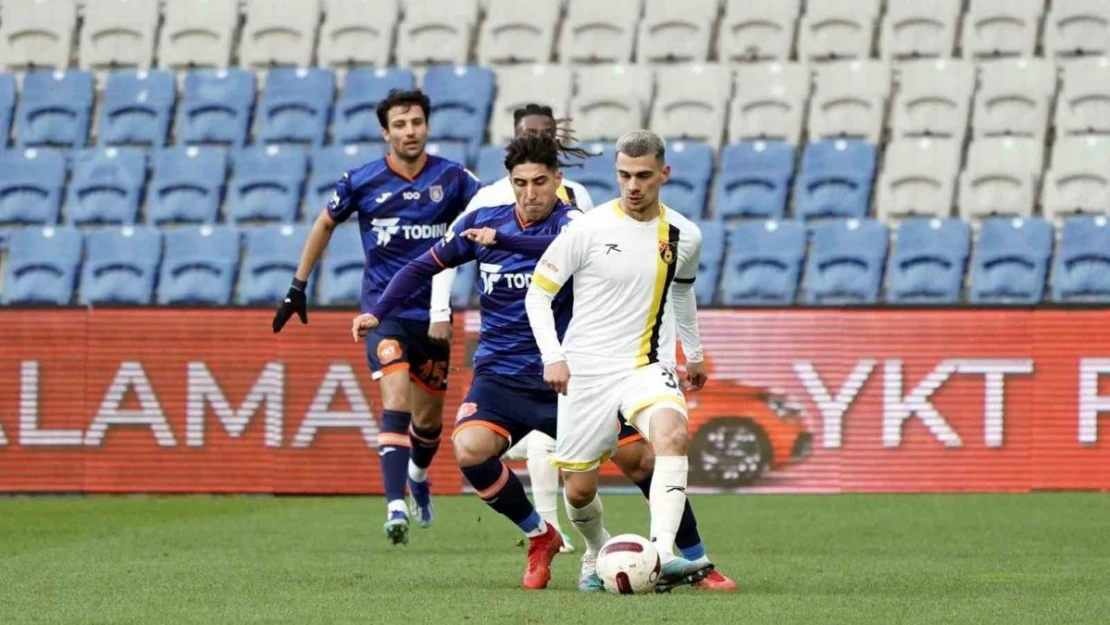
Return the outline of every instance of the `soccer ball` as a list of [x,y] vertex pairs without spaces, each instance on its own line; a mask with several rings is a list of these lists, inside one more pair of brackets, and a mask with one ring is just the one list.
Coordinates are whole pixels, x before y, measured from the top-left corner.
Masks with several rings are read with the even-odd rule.
[[660,576],[661,562],[657,551],[650,541],[641,536],[633,534],[623,534],[611,538],[600,550],[596,563],[596,571],[607,591],[613,594],[639,594],[652,592]]

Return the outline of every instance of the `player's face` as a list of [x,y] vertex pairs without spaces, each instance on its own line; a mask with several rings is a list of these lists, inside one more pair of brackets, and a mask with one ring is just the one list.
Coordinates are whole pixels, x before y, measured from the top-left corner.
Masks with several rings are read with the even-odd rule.
[[510,173],[510,177],[517,204],[525,219],[529,222],[541,221],[549,215],[555,205],[558,189],[562,182],[562,174],[558,171],[553,171],[543,164],[531,163],[525,163],[515,166]]
[[543,115],[529,115],[522,118],[517,126],[515,135],[518,137],[531,132],[554,136],[555,132],[555,126],[552,119]]
[[420,106],[393,106],[388,112],[388,126],[382,130],[382,138],[389,143],[392,153],[397,157],[410,162],[418,159],[424,152],[428,134],[427,122]]
[[670,167],[662,163],[653,155],[638,157],[633,157],[618,152],[616,165],[622,204],[628,211],[639,212],[650,209],[658,203],[660,187],[669,179]]

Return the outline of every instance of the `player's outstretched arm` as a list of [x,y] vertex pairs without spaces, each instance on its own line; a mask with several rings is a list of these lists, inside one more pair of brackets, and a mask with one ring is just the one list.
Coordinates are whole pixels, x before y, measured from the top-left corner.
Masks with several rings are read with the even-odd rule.
[[295,312],[303,325],[307,323],[307,304],[306,291],[308,278],[327,246],[337,223],[325,209],[317,218],[307,238],[290,288],[275,314],[272,324],[273,332],[278,334]]
[[672,288],[672,294],[677,330],[687,364],[686,380],[691,390],[701,390],[707,381],[707,373],[699,330],[697,305],[694,285],[700,260],[701,244],[701,233],[695,230],[690,242],[690,254],[685,257],[677,271]]

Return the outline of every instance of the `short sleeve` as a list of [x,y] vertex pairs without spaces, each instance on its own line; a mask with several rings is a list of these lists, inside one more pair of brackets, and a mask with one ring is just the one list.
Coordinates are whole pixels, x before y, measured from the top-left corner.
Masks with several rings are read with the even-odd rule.
[[357,203],[353,197],[353,189],[351,183],[351,177],[349,172],[345,172],[342,177],[337,183],[333,195],[327,204],[326,209],[334,221],[342,223],[357,209]]
[[533,284],[553,295],[558,293],[561,288],[584,263],[588,249],[588,241],[589,231],[578,223],[570,223],[553,241],[538,263],[533,275]]
[[468,213],[455,220],[445,236],[436,243],[431,249],[432,256],[441,267],[445,268],[456,267],[475,259],[475,244],[461,235],[464,231],[473,227],[475,213]]
[[685,240],[680,239],[679,245],[686,245],[688,252],[685,254],[680,254],[680,265],[677,269],[675,276],[675,282],[689,284],[695,281],[699,269],[702,243],[702,236],[700,230],[696,226],[692,226],[689,230],[689,238]]

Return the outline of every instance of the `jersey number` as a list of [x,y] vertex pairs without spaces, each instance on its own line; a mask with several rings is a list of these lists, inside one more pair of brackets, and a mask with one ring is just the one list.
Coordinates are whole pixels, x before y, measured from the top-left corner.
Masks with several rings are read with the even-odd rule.
[[442,385],[447,373],[446,369],[447,363],[443,361],[430,361],[423,363],[420,367],[420,377],[432,387],[437,389]]
[[673,373],[668,370],[663,370],[662,373],[665,379],[665,385],[669,388],[674,389],[678,389],[678,384]]

